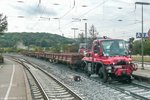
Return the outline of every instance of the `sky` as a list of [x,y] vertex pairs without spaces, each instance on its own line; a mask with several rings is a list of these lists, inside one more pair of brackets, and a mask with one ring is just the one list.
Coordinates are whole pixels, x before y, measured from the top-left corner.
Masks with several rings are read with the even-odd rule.
[[[135,5],[135,2],[149,2],[150,4],[150,0],[0,0],[0,13],[7,16],[8,24],[8,31],[6,32],[46,32],[66,36],[64,37],[74,38],[74,30],[71,28],[75,28],[79,29],[75,31],[75,37],[78,37],[78,34],[83,32],[84,34],[85,28],[85,23],[87,23],[87,27],[89,31],[91,25],[93,24],[95,26],[98,33],[98,36],[107,36],[113,38],[127,39],[131,37],[135,37],[137,32],[141,32],[142,31],[141,20],[142,20],[141,5]],[[144,5],[144,18],[143,16],[144,24],[144,32],[148,32],[150,28],[150,5]]]

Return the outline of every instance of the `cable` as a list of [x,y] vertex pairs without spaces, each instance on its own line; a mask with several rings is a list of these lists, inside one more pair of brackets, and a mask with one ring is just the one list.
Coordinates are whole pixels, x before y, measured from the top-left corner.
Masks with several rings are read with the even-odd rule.
[[41,0],[39,0],[38,6],[36,7],[39,7],[41,3]]
[[[44,6],[42,11],[40,17],[30,29],[32,30],[38,25],[39,21],[39,20],[42,16],[44,14],[46,7],[45,9]],[[43,6],[39,6],[42,4],[41,1],[42,0],[39,0],[39,3],[36,9],[38,10],[39,7],[41,7]],[[41,8],[41,9],[42,9],[43,8]]]
[[[78,19],[86,15],[98,7],[103,5],[104,4],[110,0],[106,0],[104,1],[101,3],[100,3],[91,9],[81,15],[76,19]],[[64,25],[63,26],[62,28],[61,26],[61,29],[65,27],[68,25],[69,25],[73,22],[72,21]]]
[[93,8],[84,13],[77,18],[79,18],[83,17],[98,7],[104,4],[110,0],[104,0],[104,1]]
[[76,1],[74,0],[74,3],[72,8],[68,10],[65,14],[60,17],[60,19],[61,19],[71,12],[74,8],[76,4]]
[[61,16],[60,17],[58,20],[58,28],[57,28],[62,35],[63,33],[60,26],[61,22],[61,19],[70,13],[74,8],[76,4],[76,1],[74,0],[73,7],[70,8],[72,9],[70,9],[65,13]]
[[[123,14],[121,16],[123,16],[121,18],[125,18],[127,16],[133,13],[135,14],[135,11],[136,11],[136,6],[135,6],[135,9],[133,11],[129,11],[129,12]],[[121,3],[126,3],[126,4],[135,4],[135,3],[127,3],[128,2],[120,1],[120,0],[118,0],[116,1],[116,0],[113,0],[114,2],[121,2]],[[118,17],[113,18],[112,20],[114,20],[114,19],[118,19]],[[134,0],[134,2],[136,1]],[[136,15],[135,15],[136,16]],[[119,18],[120,18],[120,17]]]

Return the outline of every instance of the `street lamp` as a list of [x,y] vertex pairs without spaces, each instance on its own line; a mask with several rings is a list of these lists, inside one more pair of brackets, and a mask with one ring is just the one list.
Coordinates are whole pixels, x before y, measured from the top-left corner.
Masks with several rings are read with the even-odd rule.
[[24,3],[24,1],[19,0],[16,2],[20,3]]
[[70,29],[74,30],[74,40],[75,38],[75,31],[79,29],[77,28],[72,28]]
[[141,44],[141,49],[142,61],[142,68],[144,71],[144,57],[143,53],[144,55],[143,42],[143,5],[150,5],[150,3],[144,2],[135,2],[135,5],[138,4],[142,6],[142,10],[141,8],[142,12],[142,31]]
[[124,21],[120,19],[119,19],[118,21]]
[[24,18],[24,16],[16,16],[19,18]]
[[59,31],[62,35],[63,37],[64,35],[61,30],[60,23],[60,19],[62,18],[54,18],[52,19],[58,20],[58,27]]
[[87,7],[87,5],[82,5],[82,7]]
[[61,5],[59,3],[55,3],[52,5]]
[[[85,22],[85,37],[86,49],[87,47],[87,22]],[[73,22],[79,21],[83,21],[81,20],[86,21],[89,19],[83,18],[85,19],[76,18],[72,18],[73,20]],[[74,36],[75,38],[75,33]]]
[[118,7],[118,9],[124,9],[122,7]]

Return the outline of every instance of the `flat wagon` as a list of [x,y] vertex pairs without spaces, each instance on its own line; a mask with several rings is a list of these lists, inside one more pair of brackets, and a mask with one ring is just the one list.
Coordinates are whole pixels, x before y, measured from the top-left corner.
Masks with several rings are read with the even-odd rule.
[[64,63],[70,66],[75,68],[75,66],[78,62],[79,60],[80,62],[83,57],[83,55],[79,53],[56,53],[42,52],[24,52],[23,54],[27,56],[34,57],[42,59],[45,59],[51,62],[60,63]]

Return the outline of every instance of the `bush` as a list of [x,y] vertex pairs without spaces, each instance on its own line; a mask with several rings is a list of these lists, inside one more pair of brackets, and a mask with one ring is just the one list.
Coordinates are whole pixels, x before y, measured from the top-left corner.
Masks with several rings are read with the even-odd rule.
[[0,63],[3,63],[4,61],[4,59],[2,55],[0,55]]

